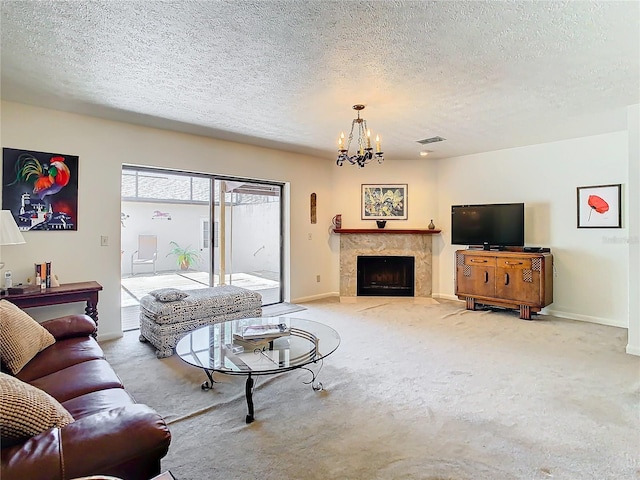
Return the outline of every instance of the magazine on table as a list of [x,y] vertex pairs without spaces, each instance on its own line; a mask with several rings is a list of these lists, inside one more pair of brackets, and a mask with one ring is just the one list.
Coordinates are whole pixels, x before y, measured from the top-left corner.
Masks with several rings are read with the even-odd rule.
[[285,323],[281,323],[279,324],[249,325],[242,329],[241,334],[242,339],[251,339],[278,338],[278,337],[290,335],[290,329]]
[[238,334],[233,334],[233,344],[242,346],[246,349],[250,349],[250,350],[266,348],[274,339],[273,337],[267,338],[244,338]]

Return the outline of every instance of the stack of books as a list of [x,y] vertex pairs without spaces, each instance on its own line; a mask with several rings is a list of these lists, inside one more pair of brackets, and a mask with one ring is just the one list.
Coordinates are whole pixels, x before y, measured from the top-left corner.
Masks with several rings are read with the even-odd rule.
[[280,323],[282,324],[275,324],[253,325],[247,326],[242,329],[241,333],[233,333],[233,343],[242,346],[246,349],[254,350],[264,348],[276,339],[281,337],[290,335],[290,329],[286,324]]

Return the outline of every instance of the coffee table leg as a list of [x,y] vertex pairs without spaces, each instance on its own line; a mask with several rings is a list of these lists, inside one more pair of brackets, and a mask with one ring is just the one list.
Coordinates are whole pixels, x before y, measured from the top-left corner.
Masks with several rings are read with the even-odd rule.
[[203,369],[207,376],[209,380],[208,383],[206,380],[201,386],[202,390],[208,390],[213,388],[214,381],[210,371],[206,369]]
[[250,373],[246,379],[245,391],[248,409],[248,413],[246,417],[246,423],[248,424],[254,422],[254,407],[252,397],[252,392],[254,381]]

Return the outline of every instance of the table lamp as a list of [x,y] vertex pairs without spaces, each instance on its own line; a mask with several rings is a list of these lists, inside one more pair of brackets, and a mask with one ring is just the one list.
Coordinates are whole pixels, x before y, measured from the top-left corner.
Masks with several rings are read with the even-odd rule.
[[[13,245],[26,243],[16,223],[10,210],[0,210],[0,246],[5,245]],[[4,268],[5,264],[0,257],[0,271]]]

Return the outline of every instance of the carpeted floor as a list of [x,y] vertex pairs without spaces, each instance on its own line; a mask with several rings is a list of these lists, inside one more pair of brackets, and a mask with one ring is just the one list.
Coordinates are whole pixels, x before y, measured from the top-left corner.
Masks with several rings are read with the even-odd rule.
[[326,390],[317,393],[303,383],[310,380],[308,372],[296,371],[272,377],[259,377],[254,394],[256,422],[245,425],[244,377],[214,376],[218,382],[212,391],[201,391],[204,374],[174,356],[158,361],[151,346],[137,342],[137,331],[102,345],[110,361],[135,399],[156,409],[168,420],[173,435],[171,448],[161,467],[181,479],[368,479],[488,480],[529,479],[640,479],[640,358],[624,354],[627,330],[546,316],[530,322],[519,319],[514,312],[467,312],[460,302],[420,305],[398,300],[369,299],[343,305],[335,298],[303,304],[307,309],[290,315],[327,323],[339,332],[343,341],[337,351],[326,359],[319,377]]
[[287,315],[291,316],[293,313],[305,310],[306,307],[299,305],[286,302],[265,306],[263,307],[262,316],[265,317],[271,317],[276,316]]

